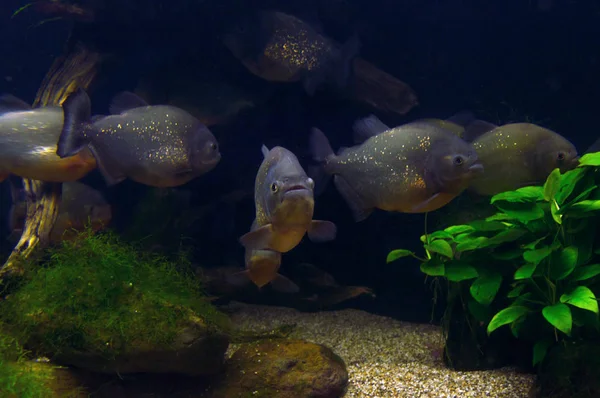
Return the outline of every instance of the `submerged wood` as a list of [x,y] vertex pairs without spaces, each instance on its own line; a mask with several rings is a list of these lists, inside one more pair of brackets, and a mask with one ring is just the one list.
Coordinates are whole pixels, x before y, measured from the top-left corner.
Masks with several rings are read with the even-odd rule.
[[[49,236],[57,217],[62,193],[62,183],[52,183],[28,179],[23,179],[27,202],[27,215],[22,235],[6,262],[0,269],[0,281],[23,274],[23,261],[31,257],[37,247],[42,248],[48,244]],[[84,45],[78,42],[70,42],[65,54],[57,58],[46,75],[38,91],[33,106],[59,105],[74,91],[80,87],[87,89],[95,77],[101,58],[100,54],[87,49]]]

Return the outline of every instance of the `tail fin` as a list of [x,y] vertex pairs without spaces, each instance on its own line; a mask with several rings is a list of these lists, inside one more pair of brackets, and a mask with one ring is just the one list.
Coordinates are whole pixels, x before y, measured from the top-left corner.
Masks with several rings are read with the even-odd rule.
[[353,59],[358,56],[360,50],[361,44],[360,40],[357,34],[354,34],[340,49],[339,54],[332,72],[336,83],[339,88],[345,88],[349,82],[353,72]]
[[89,122],[91,118],[91,104],[89,96],[83,89],[79,88],[78,90],[71,94],[62,104],[64,116],[64,122],[62,131],[57,144],[57,155],[62,158],[72,156],[81,150],[87,143],[83,133],[84,128]]
[[315,182],[315,195],[321,194],[326,188],[330,176],[325,169],[327,162],[335,156],[334,152],[325,134],[319,128],[312,128],[309,140],[309,145],[313,160],[318,164],[308,166],[308,174]]
[[354,35],[340,48],[336,57],[332,59],[330,63],[320,68],[305,75],[303,79],[303,86],[308,95],[312,96],[319,87],[331,78],[335,84],[340,88],[344,88],[348,85],[353,69],[353,60],[358,54],[361,45],[358,36]]

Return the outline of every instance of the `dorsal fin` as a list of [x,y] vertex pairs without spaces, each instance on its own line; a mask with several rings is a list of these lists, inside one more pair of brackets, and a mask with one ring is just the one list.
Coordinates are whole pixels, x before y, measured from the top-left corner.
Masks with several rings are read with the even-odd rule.
[[0,114],[8,113],[10,112],[30,110],[32,109],[31,105],[19,98],[13,95],[9,94],[2,94],[0,97]]
[[464,127],[465,127],[477,120],[474,113],[470,111],[466,110],[461,110],[463,111],[458,112],[452,116],[447,119],[445,120]]
[[379,118],[372,114],[364,118],[356,121],[355,122],[352,127],[354,134],[354,140],[357,145],[362,143],[371,137],[379,134],[390,129],[389,126],[385,125]]
[[262,153],[265,158],[266,158],[269,152],[269,150],[266,146],[266,145],[263,144],[261,148]]
[[468,142],[472,142],[479,137],[484,134],[497,128],[498,126],[494,124],[481,120],[475,120],[466,126],[463,139]]
[[150,106],[143,98],[132,92],[128,91],[124,91],[114,96],[109,106],[109,112],[113,115],[117,115],[122,113],[128,110],[141,107]]

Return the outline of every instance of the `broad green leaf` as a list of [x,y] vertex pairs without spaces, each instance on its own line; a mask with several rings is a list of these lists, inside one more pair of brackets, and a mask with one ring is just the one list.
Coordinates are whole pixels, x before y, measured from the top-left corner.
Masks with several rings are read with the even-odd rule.
[[512,306],[504,309],[498,312],[492,319],[488,325],[487,330],[488,335],[498,328],[502,326],[513,322],[525,315],[529,312],[528,308],[521,306]]
[[472,233],[468,232],[470,233],[462,233],[455,236],[454,240],[456,243],[460,243],[474,239],[475,239],[475,237]]
[[571,275],[569,279],[576,281],[580,281],[589,279],[594,277],[600,274],[600,264],[591,264],[593,265],[584,266],[577,268]]
[[518,203],[508,202],[502,201],[495,204],[495,206],[508,215],[512,217],[525,224],[531,221],[540,219],[544,217],[544,212],[542,208],[535,203]]
[[397,249],[399,250],[394,250],[389,253],[387,257],[386,262],[389,263],[394,261],[400,258],[414,255],[413,251],[402,249]]
[[552,342],[548,340],[543,340],[536,342],[533,348],[533,366],[534,366],[542,362],[545,357],[548,350]]
[[521,330],[523,326],[526,319],[526,317],[520,317],[520,318],[511,323],[509,326],[511,333],[515,338],[519,338],[519,333]]
[[555,253],[551,258],[549,272],[550,270],[550,278],[553,280],[561,280],[565,278],[572,273],[575,268],[577,264],[578,256],[578,249],[573,246],[569,246]]
[[556,195],[560,188],[561,176],[560,169],[556,168],[550,173],[543,187],[543,196],[545,200],[549,202],[554,200],[555,195]]
[[430,252],[434,252],[442,255],[449,258],[453,258],[453,252],[452,248],[449,243],[444,240],[435,240],[426,245],[425,244],[425,249]]
[[493,204],[499,201],[503,201],[517,203],[529,203],[538,201],[543,199],[543,191],[542,187],[536,186],[528,186],[526,187],[520,188],[514,191],[510,191],[497,194],[492,197],[490,203]]
[[474,300],[470,299],[467,304],[469,311],[474,318],[478,321],[483,322],[488,322],[492,316],[491,307],[483,305]]
[[525,284],[521,283],[517,285],[512,289],[512,290],[507,293],[507,297],[510,298],[514,298],[520,296],[521,293],[525,287]]
[[527,263],[518,269],[517,269],[514,275],[514,279],[517,280],[527,279],[531,277],[535,271],[537,266],[537,264],[533,263]]
[[578,286],[571,292],[567,294],[563,294],[560,298],[561,303],[569,304],[576,307],[593,312],[597,314],[599,312],[597,299],[593,292],[589,288],[585,286]]
[[558,211],[560,214],[564,214],[573,217],[580,215],[584,215],[587,213],[600,210],[600,200],[584,200],[570,206],[563,208]]
[[426,243],[428,238],[431,243],[432,240],[441,239],[445,239],[452,240],[453,236],[449,233],[444,231],[436,231],[432,233],[427,235],[422,235],[420,238],[421,242]]
[[507,242],[511,242],[517,240],[527,233],[526,229],[518,228],[509,228],[511,229],[506,229],[493,237],[489,238],[488,245],[499,245]]
[[586,175],[587,169],[581,168],[576,168],[576,169],[568,171],[561,176],[561,183],[559,192],[554,196],[559,205],[564,204],[566,200],[570,196],[577,185],[582,178]]
[[579,167],[589,166],[596,167],[600,166],[600,152],[596,152],[594,153],[588,153],[584,155],[579,159],[579,163],[578,167]]
[[428,261],[421,263],[420,270],[427,275],[432,276],[445,276],[445,267],[444,263],[436,259],[433,259]]
[[521,247],[525,249],[534,250],[539,243],[545,239],[547,238],[545,236],[534,241],[522,246]]
[[456,249],[458,251],[464,252],[465,251],[473,250],[477,249],[481,247],[485,247],[488,240],[488,238],[484,237],[476,237],[478,238],[473,238],[464,240],[457,244]]
[[537,265],[549,255],[552,251],[551,247],[547,246],[544,246],[538,249],[526,251],[523,254],[523,258],[528,262],[533,263]]
[[464,262],[456,261],[446,265],[445,274],[446,278],[451,281],[455,282],[459,282],[465,280],[472,279],[478,277],[478,273],[476,269],[472,266]]
[[570,335],[572,327],[572,316],[570,308],[564,303],[560,303],[551,306],[547,306],[543,308],[542,313],[545,319],[553,326],[560,331],[568,335]]
[[590,194],[594,193],[594,195],[591,195],[593,200],[594,199],[599,199],[594,197],[595,195],[598,191],[594,181],[590,178],[592,186],[589,187],[576,196],[573,200],[569,202],[569,206],[570,205],[577,203],[590,197]]
[[470,232],[475,231],[473,227],[469,225],[454,225],[456,226],[451,226],[444,229],[444,231],[452,235],[456,235],[461,234],[466,232]]
[[486,218],[485,221],[509,221],[513,221],[516,219],[515,218],[505,213],[503,213],[499,212],[501,213],[496,213],[496,214]]
[[519,249],[514,249],[510,250],[495,250],[491,253],[491,257],[495,259],[504,260],[510,260],[514,259],[519,258],[522,256],[523,251]]
[[552,199],[550,203],[551,216],[556,223],[560,225],[562,224],[562,215],[558,213],[559,209],[556,199]]
[[521,294],[517,297],[516,298],[512,305],[514,306],[518,305],[519,306],[523,306],[527,307],[531,304],[530,301],[535,299],[534,295],[530,292],[526,292]]
[[479,277],[470,285],[470,292],[473,298],[482,305],[488,305],[492,303],[502,283],[502,275],[496,272],[487,272]]
[[508,228],[504,223],[497,221],[476,220],[469,223],[475,230],[480,231],[495,231],[504,230]]

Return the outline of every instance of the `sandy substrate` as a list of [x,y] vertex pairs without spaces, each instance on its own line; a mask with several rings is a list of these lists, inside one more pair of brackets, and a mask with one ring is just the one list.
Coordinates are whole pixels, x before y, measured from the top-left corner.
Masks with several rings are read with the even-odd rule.
[[[347,310],[315,313],[304,313],[288,308],[231,303],[226,309],[231,312],[235,324],[241,328],[256,330],[271,329],[281,325],[294,323],[298,325],[292,336],[329,346],[346,361],[350,377],[350,386],[345,397],[394,398],[418,398],[481,397],[504,398],[526,398],[534,382],[534,376],[521,374],[507,368],[493,371],[463,372],[452,371],[444,366],[439,355],[442,345],[441,329],[437,326],[407,323],[357,310]],[[233,345],[228,353],[233,353],[237,347]]]

